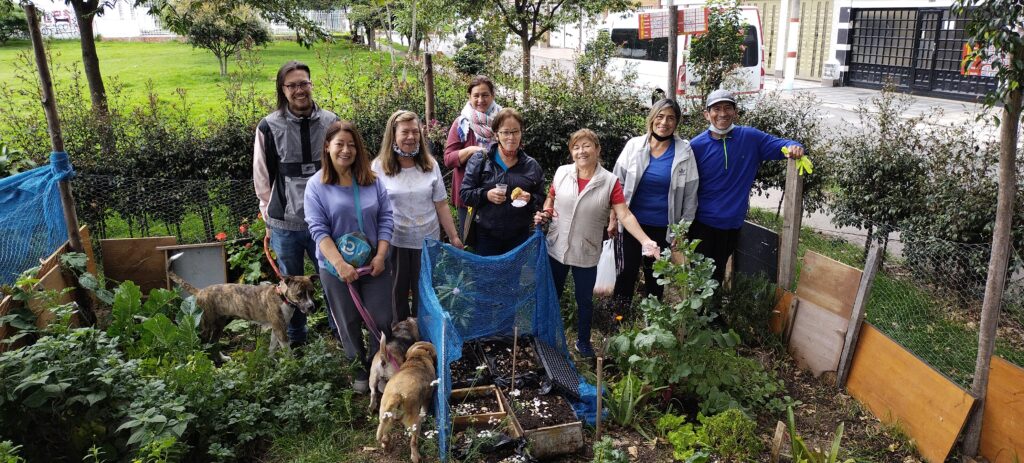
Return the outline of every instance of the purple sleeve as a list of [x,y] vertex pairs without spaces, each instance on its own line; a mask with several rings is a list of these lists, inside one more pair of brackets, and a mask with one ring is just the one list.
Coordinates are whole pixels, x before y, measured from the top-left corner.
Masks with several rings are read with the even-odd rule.
[[394,228],[393,213],[391,204],[385,187],[382,182],[378,179],[375,184],[377,191],[378,203],[379,205],[377,215],[378,240],[382,240],[391,242],[393,236]]
[[321,196],[322,192],[322,184],[318,181],[309,181],[304,194],[304,209],[305,217],[313,242],[318,246],[320,241],[325,237],[331,238],[330,222],[326,212]]

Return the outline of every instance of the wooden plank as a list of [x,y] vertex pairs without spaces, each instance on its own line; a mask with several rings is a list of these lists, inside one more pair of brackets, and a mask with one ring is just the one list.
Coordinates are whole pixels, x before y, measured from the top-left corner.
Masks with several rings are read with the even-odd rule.
[[937,463],[944,462],[964,425],[975,400],[971,395],[868,323],[863,324],[847,383],[847,391],[867,407],[877,417],[887,423],[897,423],[906,434],[914,440],[918,450],[927,462]]
[[107,239],[101,241],[104,271],[107,278],[118,282],[130,280],[139,286],[144,294],[155,288],[166,288],[166,266],[164,252],[156,250],[156,246],[168,246],[177,244],[176,238],[172,236],[160,237],[121,239]]
[[789,353],[796,361],[799,367],[810,371],[817,377],[826,372],[835,371],[838,366],[844,343],[848,324],[847,319],[818,306],[811,302],[800,299],[799,309],[794,320],[788,346]]
[[779,264],[778,285],[784,289],[792,291],[795,285],[796,267],[799,235],[801,227],[802,213],[803,185],[802,177],[798,176],[795,161],[791,159],[787,161],[787,170],[784,194],[784,214],[779,253]]
[[851,317],[853,307],[857,294],[862,274],[860,270],[811,251],[807,251],[803,258],[803,266],[799,283],[796,290],[797,296],[804,300],[810,301],[847,319]]
[[865,318],[866,306],[870,298],[871,292],[880,261],[881,248],[876,241],[872,241],[855,300],[837,373],[837,384],[840,388],[844,388],[862,324]]
[[781,334],[785,331],[786,324],[788,320],[789,311],[795,294],[781,288],[777,288],[777,302],[772,314],[770,322],[770,326],[772,333]]
[[992,463],[1013,463],[1024,458],[1024,369],[996,356],[992,356],[989,380],[984,406],[980,448],[980,454]]

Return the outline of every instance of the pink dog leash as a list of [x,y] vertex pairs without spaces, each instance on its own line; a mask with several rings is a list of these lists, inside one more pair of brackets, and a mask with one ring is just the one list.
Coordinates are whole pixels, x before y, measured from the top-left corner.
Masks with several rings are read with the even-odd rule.
[[[351,297],[359,313],[371,334],[379,345],[382,337],[382,333],[377,327],[373,319],[369,314],[364,305],[358,293],[352,284],[346,282]],[[401,368],[396,359],[385,349],[385,353],[390,363],[397,369]],[[371,268],[367,265],[356,270],[359,276],[367,275],[371,273]]]

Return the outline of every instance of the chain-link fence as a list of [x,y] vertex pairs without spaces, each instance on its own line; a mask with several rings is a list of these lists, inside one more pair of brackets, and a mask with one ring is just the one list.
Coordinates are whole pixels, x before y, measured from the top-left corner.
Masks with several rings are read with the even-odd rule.
[[201,243],[234,238],[240,234],[239,225],[255,220],[258,213],[258,203],[251,180],[195,180],[123,177],[91,175],[79,175],[73,183],[79,221],[89,226],[95,239],[165,236],[175,236],[180,243]]

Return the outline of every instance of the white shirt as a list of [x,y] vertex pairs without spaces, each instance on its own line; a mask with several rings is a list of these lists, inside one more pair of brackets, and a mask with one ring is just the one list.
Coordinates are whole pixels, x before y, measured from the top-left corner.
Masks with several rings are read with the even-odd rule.
[[447,193],[439,164],[435,162],[434,167],[430,172],[424,172],[418,167],[402,168],[399,174],[392,176],[384,175],[383,168],[378,160],[373,161],[371,168],[385,186],[392,206],[394,222],[394,232],[391,242],[392,246],[409,249],[422,249],[425,238],[440,239],[440,229],[435,202],[447,200]]

